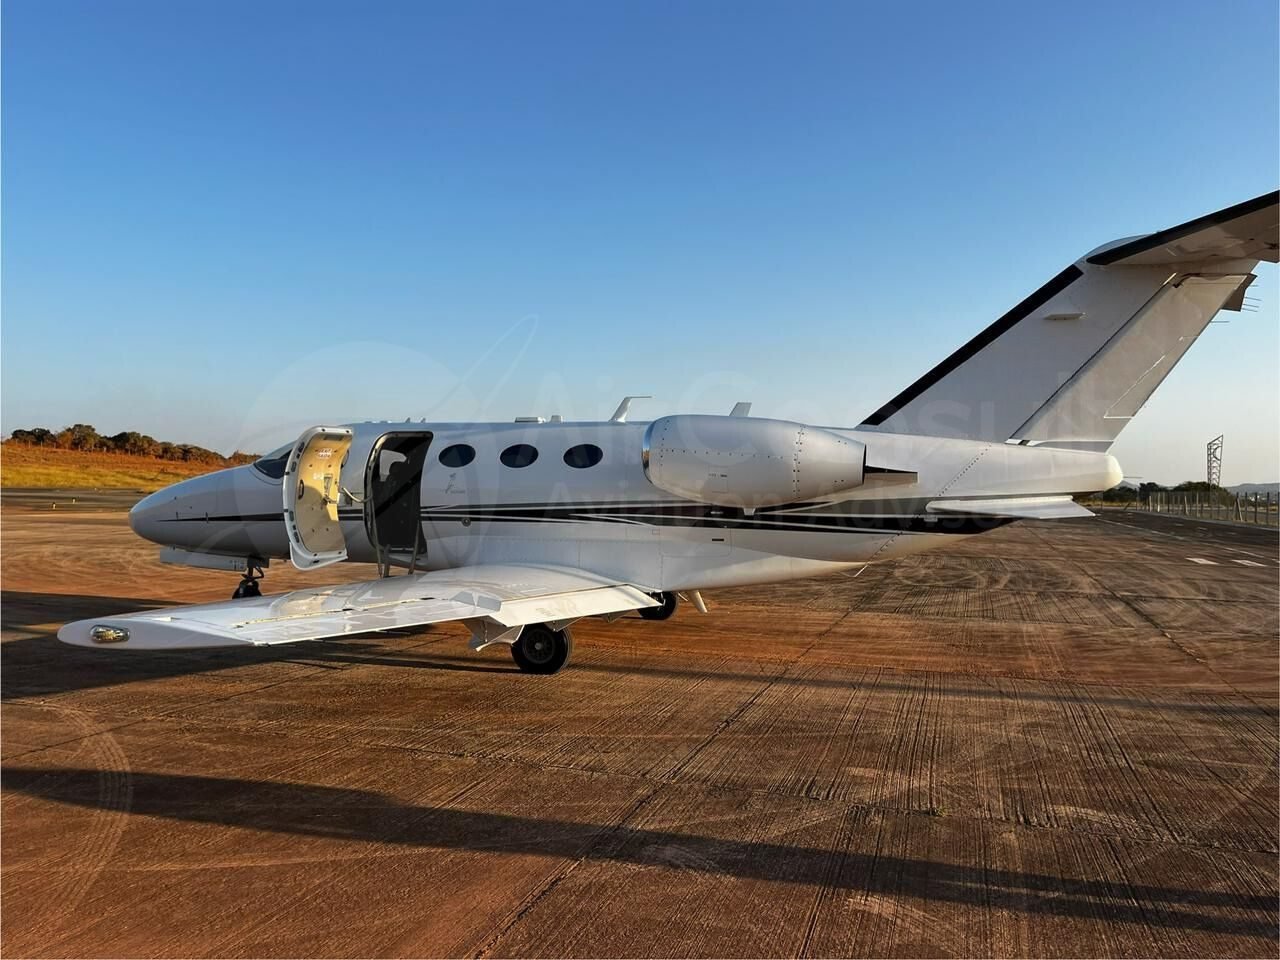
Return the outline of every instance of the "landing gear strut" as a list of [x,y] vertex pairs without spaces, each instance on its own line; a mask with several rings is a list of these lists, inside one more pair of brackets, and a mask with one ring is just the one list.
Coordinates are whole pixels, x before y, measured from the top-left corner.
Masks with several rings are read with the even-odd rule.
[[651,595],[660,602],[658,606],[641,608],[637,611],[642,619],[657,621],[669,619],[675,612],[678,601],[676,593],[672,592],[665,592]]
[[573,642],[569,629],[555,630],[544,624],[532,624],[525,627],[516,641],[510,645],[513,659],[522,672],[537,674],[554,674],[564,666],[572,652]]
[[262,567],[251,563],[248,566],[232,596],[232,599],[252,598],[262,596],[259,582],[264,575]]

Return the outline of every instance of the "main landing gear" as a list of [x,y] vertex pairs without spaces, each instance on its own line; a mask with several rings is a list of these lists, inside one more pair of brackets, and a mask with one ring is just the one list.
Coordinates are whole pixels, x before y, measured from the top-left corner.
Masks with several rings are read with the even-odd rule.
[[249,564],[232,596],[232,599],[239,599],[261,597],[260,581],[264,575],[262,567],[253,564]]
[[522,672],[536,674],[554,674],[564,666],[572,652],[573,644],[572,635],[568,627],[557,631],[545,624],[531,624],[524,627],[516,641],[510,645],[513,659]]
[[673,592],[664,592],[650,595],[659,602],[659,606],[640,608],[638,612],[641,618],[653,621],[660,621],[668,619],[675,613],[678,602],[677,594]]

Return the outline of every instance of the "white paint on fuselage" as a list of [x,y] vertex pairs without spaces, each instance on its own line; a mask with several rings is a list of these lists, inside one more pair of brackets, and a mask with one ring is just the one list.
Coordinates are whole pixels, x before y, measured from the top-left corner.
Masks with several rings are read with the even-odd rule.
[[[930,500],[1082,493],[1110,488],[1122,478],[1115,459],[1101,454],[998,443],[827,428],[867,444],[867,465],[917,474],[914,483],[884,482],[883,475],[868,474],[866,483],[835,500],[791,512],[805,523],[823,523],[849,517],[917,518],[916,529],[786,528],[727,522],[725,526],[677,526],[660,522],[664,508],[708,506],[660,491],[646,478],[640,456],[646,423],[426,424],[371,422],[351,425],[356,436],[342,476],[343,488],[360,496],[370,449],[387,432],[432,432],[421,489],[427,556],[418,566],[431,570],[480,563],[534,562],[562,564],[657,589],[673,590],[733,586],[807,577],[927,550],[966,538],[966,533],[931,533],[923,506]],[[281,486],[252,467],[241,467],[174,485],[142,501],[130,519],[137,531],[150,539],[187,549],[284,559],[290,554],[281,514]],[[375,561],[360,503],[344,496],[340,509],[350,561]],[[564,463],[565,450],[587,442],[600,447],[604,455],[597,465],[580,470]],[[518,442],[537,448],[537,461],[522,469],[503,466],[500,452]],[[441,451],[460,442],[475,448],[475,459],[460,469],[439,462]],[[500,519],[521,508],[549,511],[537,520]],[[787,508],[768,517],[785,523]]]

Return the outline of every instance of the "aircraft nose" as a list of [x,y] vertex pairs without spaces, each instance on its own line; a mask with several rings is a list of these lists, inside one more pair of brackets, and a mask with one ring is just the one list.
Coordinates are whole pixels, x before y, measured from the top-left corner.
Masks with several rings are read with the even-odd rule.
[[129,515],[130,526],[139,536],[162,545],[187,547],[196,545],[208,536],[208,522],[219,515],[219,504],[226,484],[224,475],[231,471],[220,472],[196,477],[173,484],[146,497],[133,507]]
[[[160,545],[189,551],[221,553],[235,555],[261,555],[276,548],[276,533],[284,534],[283,524],[263,524],[262,520],[282,519],[279,481],[273,483],[249,466],[227,469],[181,481],[145,497],[129,513],[129,524],[137,535]],[[255,530],[262,534],[263,542],[255,542]]]
[[153,542],[163,543],[159,531],[160,527],[157,515],[163,503],[172,501],[172,495],[161,496],[168,491],[160,491],[144,498],[131,509],[128,516],[130,527],[137,535]]

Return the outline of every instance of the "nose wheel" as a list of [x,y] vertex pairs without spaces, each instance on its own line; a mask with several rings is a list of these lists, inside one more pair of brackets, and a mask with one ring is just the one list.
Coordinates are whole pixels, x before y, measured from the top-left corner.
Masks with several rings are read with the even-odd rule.
[[232,599],[239,599],[252,598],[261,596],[260,581],[264,574],[262,567],[250,564],[232,595]]

